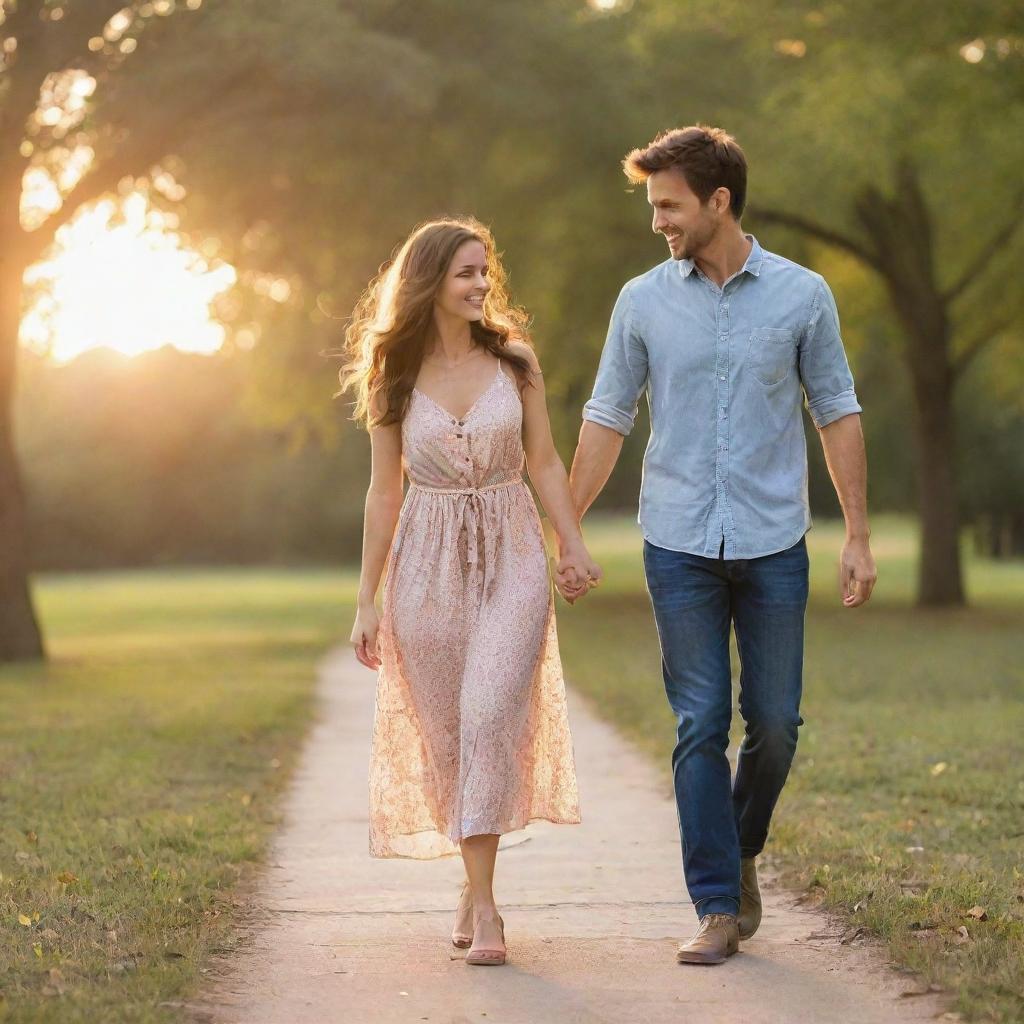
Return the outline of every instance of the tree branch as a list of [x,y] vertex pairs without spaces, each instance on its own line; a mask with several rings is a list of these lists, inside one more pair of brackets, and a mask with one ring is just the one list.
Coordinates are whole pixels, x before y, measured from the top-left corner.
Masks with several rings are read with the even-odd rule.
[[1018,197],[1010,214],[1002,226],[982,249],[974,261],[969,265],[960,278],[943,293],[943,297],[946,302],[952,302],[962,294],[977,277],[981,275],[998,252],[1010,242],[1024,219],[1024,191]]
[[58,230],[70,221],[81,207],[112,191],[124,177],[144,174],[171,151],[179,140],[206,130],[216,123],[218,107],[235,93],[246,94],[252,85],[250,69],[245,69],[224,81],[218,88],[218,104],[212,106],[205,92],[192,103],[183,107],[171,118],[150,124],[145,134],[136,133],[124,144],[85,175],[65,198],[60,208],[52,214],[37,228],[24,234],[25,246],[32,262],[39,260],[53,241]]
[[40,227],[24,233],[25,247],[30,262],[35,262],[41,258],[53,241],[58,230],[70,221],[82,206],[93,201],[114,190],[123,177],[142,174],[163,155],[166,147],[162,145],[151,159],[142,146],[119,153],[103,162],[83,177],[65,199],[61,207],[47,218]]
[[751,215],[757,219],[791,228],[827,244],[850,253],[873,269],[881,271],[881,263],[874,253],[855,239],[809,219],[801,215],[784,211],[753,206],[748,208]]
[[53,71],[72,63],[89,53],[88,40],[95,36],[102,36],[103,30],[113,15],[125,8],[132,8],[136,6],[129,0],[77,0],[65,8],[65,17],[48,28],[54,35],[53,49],[50,56]]
[[951,371],[954,377],[960,377],[975,359],[1000,333],[1012,324],[1013,318],[1008,315],[1003,315],[988,323],[978,331],[973,332],[972,336],[952,361]]

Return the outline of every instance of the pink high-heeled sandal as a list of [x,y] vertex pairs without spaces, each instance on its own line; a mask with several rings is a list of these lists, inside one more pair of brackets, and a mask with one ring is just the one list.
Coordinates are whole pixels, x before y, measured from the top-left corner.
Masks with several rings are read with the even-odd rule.
[[[470,934],[461,933],[453,929],[451,937],[451,941],[453,946],[460,949],[469,949],[472,945],[473,936]],[[457,919],[463,902],[469,889],[469,885],[467,881],[463,886],[460,896],[459,903],[456,913]]]
[[[471,949],[465,959],[466,964],[477,966],[497,966],[504,965],[507,960],[507,950]],[[503,920],[499,914],[498,919],[503,943],[505,941]]]

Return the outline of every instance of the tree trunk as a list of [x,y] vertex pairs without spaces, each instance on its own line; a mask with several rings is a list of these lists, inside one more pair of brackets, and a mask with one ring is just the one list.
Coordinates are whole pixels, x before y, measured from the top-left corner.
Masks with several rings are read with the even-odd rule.
[[955,427],[953,399],[956,375],[952,357],[951,332],[947,304],[935,274],[932,219],[913,164],[902,160],[897,167],[897,186],[891,199],[872,186],[866,188],[856,203],[856,215],[873,242],[874,265],[883,278],[907,339],[905,353],[913,385],[915,442],[918,473],[917,487],[921,535],[917,603],[922,606],[952,606],[965,604],[959,543],[959,515],[955,460]]
[[921,537],[917,598],[918,605],[932,607],[965,604],[959,541],[959,515],[955,465],[955,427],[953,403],[953,375],[949,364],[938,360],[931,362],[919,354],[922,345],[911,344],[909,351],[915,403],[914,427],[918,474],[917,489]]
[[29,562],[25,502],[14,444],[13,401],[25,262],[19,256],[20,226],[10,221],[19,215],[20,181],[16,199],[10,202],[11,190],[3,190],[0,200],[6,208],[0,215],[0,362],[0,662],[41,658],[44,652],[41,636],[29,591],[28,574]]
[[[945,289],[940,287],[935,271],[933,219],[913,163],[904,157],[895,165],[895,186],[887,196],[876,183],[868,184],[855,196],[852,213],[869,241],[833,229],[799,213],[752,207],[753,216],[786,226],[848,253],[881,276],[906,337],[905,353],[913,386],[921,544],[917,599],[921,606],[951,606],[965,604],[959,541],[960,513],[956,483],[954,397],[956,380],[970,361],[999,330],[1000,321],[993,322],[988,333],[975,336],[954,360],[950,308],[962,291],[983,274],[991,258],[1011,241],[1020,224],[1024,198],[976,259],[964,270],[959,280]],[[1006,544],[1014,546],[1012,530]]]

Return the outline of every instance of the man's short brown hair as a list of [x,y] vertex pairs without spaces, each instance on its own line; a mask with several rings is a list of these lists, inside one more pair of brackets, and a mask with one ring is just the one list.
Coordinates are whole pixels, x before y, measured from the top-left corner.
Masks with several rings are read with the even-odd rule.
[[735,139],[721,128],[703,125],[663,131],[647,146],[633,150],[623,160],[624,173],[633,184],[643,184],[656,171],[673,168],[682,173],[690,188],[704,204],[718,187],[726,187],[730,193],[730,209],[735,219],[739,220],[745,207],[746,195],[747,163],[743,151]]

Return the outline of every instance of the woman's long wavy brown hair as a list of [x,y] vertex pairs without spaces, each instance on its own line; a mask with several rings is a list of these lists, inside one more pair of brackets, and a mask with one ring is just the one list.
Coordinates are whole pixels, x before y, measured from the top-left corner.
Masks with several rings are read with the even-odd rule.
[[475,220],[444,218],[419,225],[372,280],[356,306],[345,333],[344,354],[347,360],[339,373],[342,393],[353,388],[356,398],[352,419],[372,427],[400,422],[405,414],[415,380],[418,376],[432,328],[434,299],[458,248],[467,241],[476,240],[485,246],[490,288],[484,302],[482,320],[470,323],[472,340],[513,366],[520,388],[530,383],[530,366],[527,359],[506,349],[509,341],[529,342],[527,314],[510,301],[505,274],[489,228]]

